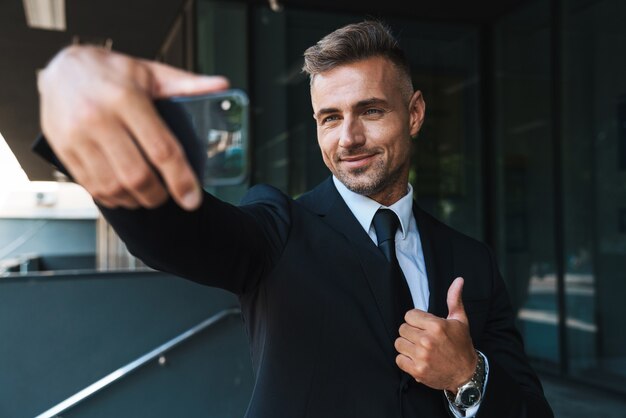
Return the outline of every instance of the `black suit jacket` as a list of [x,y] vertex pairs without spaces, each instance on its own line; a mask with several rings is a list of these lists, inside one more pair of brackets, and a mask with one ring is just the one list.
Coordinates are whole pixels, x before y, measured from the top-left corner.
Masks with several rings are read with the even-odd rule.
[[[230,290],[239,296],[251,350],[256,382],[247,414],[251,418],[305,417],[438,418],[450,417],[448,404],[442,392],[417,383],[396,368],[394,343],[397,333],[380,278],[384,276],[388,263],[348,208],[330,179],[295,201],[269,185],[254,186],[237,208],[206,194],[201,209],[186,213],[171,201],[156,210],[103,210],[104,214],[126,243],[130,251],[151,266],[208,285]],[[430,290],[429,311],[444,318],[447,314],[446,293],[453,279],[459,275],[465,278],[463,297],[474,345],[488,357],[490,368],[487,390],[477,417],[519,417],[540,418],[553,416],[538,380],[527,361],[505,288],[490,250],[484,245],[447,227],[414,205],[414,212],[422,242]]]

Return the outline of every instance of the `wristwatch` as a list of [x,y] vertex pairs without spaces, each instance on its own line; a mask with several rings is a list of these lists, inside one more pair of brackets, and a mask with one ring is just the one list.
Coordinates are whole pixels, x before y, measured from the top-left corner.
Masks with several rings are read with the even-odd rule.
[[483,388],[485,380],[485,361],[482,353],[477,351],[478,360],[474,374],[468,382],[458,387],[456,394],[444,389],[444,392],[447,398],[453,405],[462,410],[470,408],[478,404],[482,398]]

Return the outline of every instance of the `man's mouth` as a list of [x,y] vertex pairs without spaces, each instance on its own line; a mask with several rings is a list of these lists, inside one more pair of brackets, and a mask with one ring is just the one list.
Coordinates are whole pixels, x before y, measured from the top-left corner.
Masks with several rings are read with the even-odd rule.
[[351,169],[360,168],[370,163],[373,159],[376,154],[363,154],[359,155],[349,156],[340,157],[340,162],[345,166]]

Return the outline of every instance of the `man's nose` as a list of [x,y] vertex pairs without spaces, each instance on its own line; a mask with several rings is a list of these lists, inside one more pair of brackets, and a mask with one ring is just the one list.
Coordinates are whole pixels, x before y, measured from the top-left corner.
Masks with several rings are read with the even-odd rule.
[[363,145],[365,142],[365,137],[363,127],[359,120],[355,118],[350,118],[348,117],[344,119],[340,133],[339,145],[342,147],[347,148],[357,147]]

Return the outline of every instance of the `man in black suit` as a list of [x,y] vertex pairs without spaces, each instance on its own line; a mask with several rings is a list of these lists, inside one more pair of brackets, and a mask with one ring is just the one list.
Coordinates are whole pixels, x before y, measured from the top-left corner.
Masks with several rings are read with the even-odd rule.
[[553,416],[538,381],[526,358],[502,280],[488,247],[445,226],[421,210],[414,201],[408,179],[411,143],[424,121],[425,104],[420,92],[412,89],[409,67],[395,39],[380,22],[364,22],[337,29],[306,51],[304,69],[311,77],[311,96],[321,154],[333,177],[295,201],[270,186],[254,186],[237,208],[201,192],[179,146],[153,110],[153,97],[218,90],[227,86],[224,79],[193,76],[164,66],[90,48],[72,47],[60,53],[40,76],[43,129],[53,150],[75,179],[93,195],[103,212],[133,253],[152,266],[204,284],[226,288],[239,296],[251,347],[256,382],[247,417],[525,417],[540,418]]

